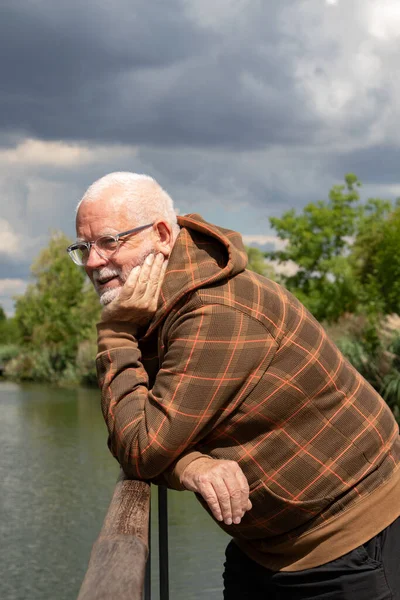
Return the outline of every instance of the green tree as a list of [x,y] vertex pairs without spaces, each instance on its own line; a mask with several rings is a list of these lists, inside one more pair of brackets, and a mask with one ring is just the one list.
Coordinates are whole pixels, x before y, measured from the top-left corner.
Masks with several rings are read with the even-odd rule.
[[279,238],[288,242],[283,250],[268,253],[269,257],[280,262],[293,261],[298,268],[293,275],[283,277],[283,282],[311,311],[320,320],[334,321],[345,312],[355,312],[358,302],[358,288],[351,261],[347,260],[351,250],[352,240],[358,230],[358,225],[363,212],[359,202],[360,198],[358,190],[361,184],[355,174],[347,174],[345,178],[345,183],[341,185],[334,185],[330,191],[328,200],[308,204],[299,215],[293,210],[289,210],[280,218],[272,217],[270,221]]
[[14,351],[4,347],[11,345],[15,346],[15,342],[18,335],[17,327],[14,318],[8,318],[2,306],[0,306],[0,360],[5,360],[8,356],[10,351],[12,355]]
[[271,264],[266,261],[265,255],[259,248],[251,247],[246,246],[246,250],[248,258],[248,263],[247,267],[248,269],[271,279],[275,279],[275,275],[274,270]]
[[[43,250],[33,264],[31,269],[34,280],[28,287],[24,295],[16,299],[15,319],[18,329],[20,342],[30,355],[29,361],[26,355],[21,362],[27,365],[26,373],[40,374],[37,378],[48,379],[56,379],[68,369],[73,370],[78,349],[80,343],[90,336],[100,312],[99,300],[87,283],[84,271],[72,263],[67,256],[65,250],[70,241],[64,234],[56,232],[52,234],[48,247]],[[40,364],[40,368],[35,372],[35,364]]]
[[354,267],[355,276],[360,280],[361,301],[368,306],[371,312],[387,314],[394,313],[400,314],[400,201],[397,200],[394,209],[390,202],[377,199],[370,199],[366,205],[364,216],[360,224],[359,232],[353,244],[351,257]]

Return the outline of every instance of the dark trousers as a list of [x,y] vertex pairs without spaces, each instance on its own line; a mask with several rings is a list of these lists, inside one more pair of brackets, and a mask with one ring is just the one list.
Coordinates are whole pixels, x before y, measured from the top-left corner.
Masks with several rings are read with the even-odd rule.
[[249,559],[232,540],[226,550],[226,558],[224,576],[224,600],[383,600],[400,600],[400,517],[395,522],[368,542],[345,555],[321,566],[294,572],[272,572]]

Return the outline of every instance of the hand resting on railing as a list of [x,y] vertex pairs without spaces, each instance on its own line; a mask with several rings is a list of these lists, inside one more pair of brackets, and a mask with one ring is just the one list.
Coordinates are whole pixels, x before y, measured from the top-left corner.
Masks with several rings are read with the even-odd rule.
[[200,494],[207,503],[214,517],[228,525],[239,524],[245,512],[253,508],[249,499],[249,485],[240,467],[236,462],[228,460],[217,460],[207,457],[202,457],[190,463],[183,472],[180,479],[186,489]]

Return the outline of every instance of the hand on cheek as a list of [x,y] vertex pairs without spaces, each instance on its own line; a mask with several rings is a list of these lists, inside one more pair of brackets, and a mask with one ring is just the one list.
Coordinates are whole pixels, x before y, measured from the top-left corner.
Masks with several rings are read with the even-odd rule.
[[155,313],[157,308],[158,299],[167,264],[164,256],[161,252],[156,255],[152,254],[147,256],[142,266],[138,266],[132,269],[118,297],[105,307],[102,312],[102,321],[118,320],[121,321],[128,321],[142,326],[149,322]]

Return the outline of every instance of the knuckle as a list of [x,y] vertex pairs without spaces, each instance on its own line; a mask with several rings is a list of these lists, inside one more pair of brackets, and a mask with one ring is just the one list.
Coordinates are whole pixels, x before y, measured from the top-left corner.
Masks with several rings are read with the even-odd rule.
[[206,484],[209,482],[209,478],[208,474],[205,474],[203,473],[197,476],[199,477],[197,478],[199,485]]
[[225,461],[224,468],[225,471],[229,473],[236,474],[237,470],[238,472],[239,467],[237,463],[233,461]]
[[220,502],[225,503],[229,503],[230,499],[230,495],[227,493],[223,492],[218,495]]
[[206,502],[211,506],[218,506],[219,504],[217,499],[213,497],[205,495],[203,497]]
[[240,489],[236,489],[232,491],[230,495],[231,495],[231,498],[240,500],[241,496],[242,496],[241,491]]

